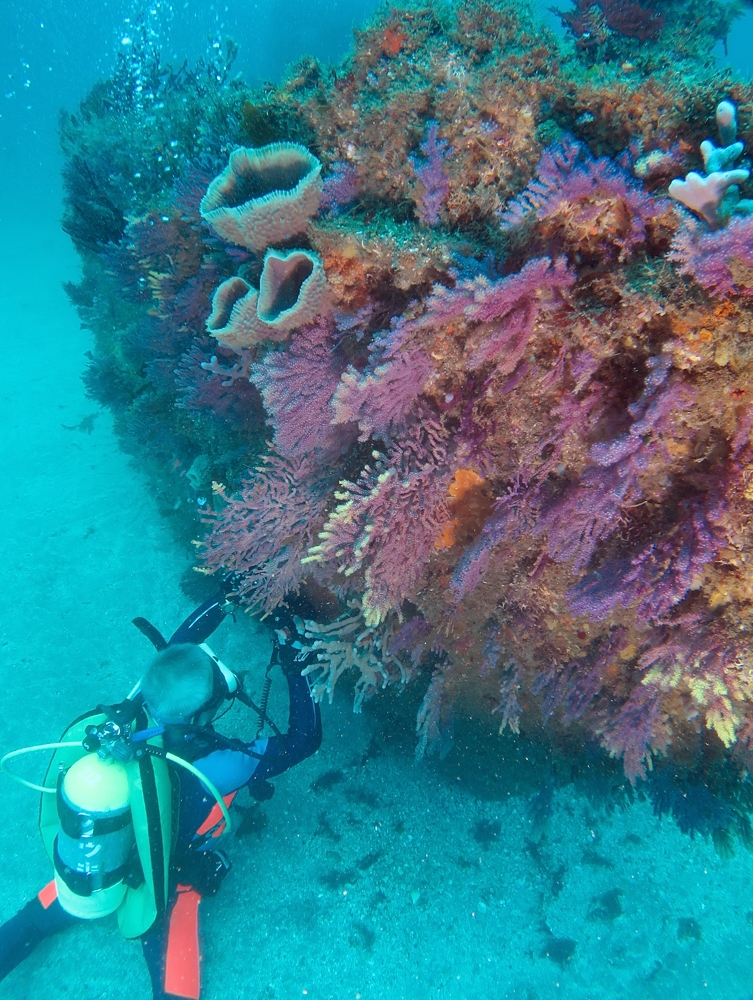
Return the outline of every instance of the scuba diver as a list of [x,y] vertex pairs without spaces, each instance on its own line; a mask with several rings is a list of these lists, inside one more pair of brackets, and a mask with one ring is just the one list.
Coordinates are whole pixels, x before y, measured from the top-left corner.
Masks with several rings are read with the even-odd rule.
[[[228,809],[236,793],[245,786],[256,800],[268,799],[275,789],[268,781],[314,754],[321,744],[321,716],[304,669],[317,657],[302,641],[303,618],[323,617],[304,588],[299,596],[291,597],[265,619],[272,632],[273,651],[259,708],[243,690],[243,676],[227,669],[205,642],[234,607],[223,591],[197,608],[167,640],[143,617],[133,621],[158,650],[138,684],[122,704],[102,706],[72,722],[59,743],[10,752],[0,763],[31,750],[56,748],[42,786],[19,780],[41,791],[40,832],[54,867],[54,878],[0,929],[0,980],[4,979],[41,941],[83,919],[92,919],[115,912],[123,935],[140,938],[152,985],[154,1000],[200,997],[198,900],[216,893],[231,864],[217,844],[217,838],[232,827]],[[212,724],[221,708],[238,699],[259,715],[257,738],[249,743],[219,735]],[[280,666],[290,690],[288,733],[281,733],[265,713],[272,666]],[[259,739],[265,723],[275,735]]]

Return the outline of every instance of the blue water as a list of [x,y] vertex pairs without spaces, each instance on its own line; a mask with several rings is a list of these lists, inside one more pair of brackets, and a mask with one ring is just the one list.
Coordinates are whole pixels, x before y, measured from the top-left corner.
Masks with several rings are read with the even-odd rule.
[[[726,860],[701,838],[691,839],[641,801],[617,808],[570,785],[534,793],[525,745],[502,744],[492,756],[485,735],[469,726],[444,764],[414,764],[411,726],[372,712],[354,717],[346,695],[324,710],[324,744],[319,754],[279,780],[276,796],[230,846],[235,866],[217,898],[201,904],[205,1000],[330,1000],[447,1000],[664,998],[670,990],[686,999],[743,1000],[753,995],[753,857],[741,847]],[[60,226],[61,190],[55,119],[60,106],[73,108],[97,79],[109,72],[135,11],[130,1],[24,4],[3,0],[0,9],[0,178],[2,371],[0,457],[4,522],[0,538],[2,621],[0,632],[0,746],[2,750],[55,739],[68,721],[91,704],[120,698],[138,675],[148,652],[129,620],[143,613],[162,629],[174,627],[193,606],[178,585],[189,558],[171,535],[145,482],[117,445],[108,414],[86,398],[79,378],[90,342],[61,286],[79,275],[78,259]],[[351,28],[370,12],[370,3],[285,0],[266,4],[155,3],[151,23],[166,57],[175,63],[202,53],[209,39],[233,35],[242,46],[236,68],[251,80],[278,79],[286,63],[306,53],[334,61],[347,51]],[[109,1000],[148,997],[149,987],[138,944],[123,939],[110,919],[81,926],[43,945],[0,986],[0,1000]],[[2,779],[0,921],[7,919],[51,877],[47,860],[36,832],[36,795]],[[224,628],[214,644],[222,659],[260,674],[269,651],[265,636],[246,618]],[[729,59],[742,74],[752,71],[753,20],[747,14],[729,41]],[[273,692],[272,714],[284,712],[282,691]],[[316,782],[332,771],[338,780]]]

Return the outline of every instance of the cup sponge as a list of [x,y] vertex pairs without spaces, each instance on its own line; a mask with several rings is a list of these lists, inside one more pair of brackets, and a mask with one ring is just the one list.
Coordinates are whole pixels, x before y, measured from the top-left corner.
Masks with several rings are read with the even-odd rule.
[[320,259],[314,254],[303,250],[294,250],[287,253],[267,250],[258,291],[240,277],[229,278],[217,288],[212,301],[212,312],[207,321],[207,331],[222,343],[234,349],[249,348],[262,341],[284,341],[293,329],[313,320],[326,306],[326,279]]
[[318,210],[322,195],[321,162],[304,147],[295,143],[281,142],[267,145],[258,149],[239,147],[231,153],[228,165],[210,184],[200,204],[201,217],[225,240],[257,252],[305,230],[308,221]]

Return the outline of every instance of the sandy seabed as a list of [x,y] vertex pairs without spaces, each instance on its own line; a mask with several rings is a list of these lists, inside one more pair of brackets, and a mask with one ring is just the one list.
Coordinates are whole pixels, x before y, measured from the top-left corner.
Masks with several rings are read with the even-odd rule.
[[[389,726],[416,698],[393,698],[389,711],[354,716],[344,689],[324,713],[324,744],[319,754],[276,782],[276,797],[258,807],[241,797],[237,831],[226,842],[235,864],[217,898],[203,902],[204,1000],[422,1000],[439,996],[452,1000],[550,1000],[653,1000],[673,991],[685,999],[744,1000],[753,994],[753,857],[740,847],[734,859],[721,859],[710,844],[683,836],[671,820],[657,821],[646,802],[611,812],[569,788],[554,792],[544,818],[538,821],[512,775],[490,754],[485,795],[474,794],[452,754],[488,753],[488,742],[453,750],[443,766],[413,763],[409,723],[396,739]],[[0,439],[5,528],[0,538],[2,633],[0,637],[0,750],[56,739],[68,720],[98,702],[117,700],[127,692],[149,656],[149,647],[129,622],[142,614],[168,634],[193,607],[178,585],[188,564],[138,473],[117,446],[109,416],[85,397],[80,375],[90,343],[60,285],[78,276],[77,256],[59,226],[58,184],[52,167],[41,184],[30,176],[1,217],[2,432]],[[0,986],[0,1000],[110,1000],[150,996],[139,944],[121,939],[111,918],[76,928],[42,946]],[[36,833],[36,795],[2,778],[0,919],[7,918],[50,879],[50,867]],[[251,669],[255,691],[260,689],[268,646],[252,621],[243,615],[236,624],[225,623],[212,645],[236,669]],[[255,721],[240,713],[229,717],[233,734],[254,736]],[[272,716],[285,721],[283,683],[274,688]],[[40,775],[42,761],[25,763],[28,776]]]

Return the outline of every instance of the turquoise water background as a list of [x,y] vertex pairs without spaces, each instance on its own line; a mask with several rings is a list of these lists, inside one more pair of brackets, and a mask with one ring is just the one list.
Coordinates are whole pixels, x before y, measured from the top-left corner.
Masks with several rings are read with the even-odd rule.
[[[654,1000],[672,991],[687,999],[748,1000],[753,994],[753,857],[740,846],[734,858],[719,858],[711,844],[683,836],[670,819],[655,819],[647,802],[617,809],[575,787],[534,787],[526,747],[459,725],[456,746],[443,764],[413,762],[412,706],[399,703],[355,717],[345,694],[324,710],[324,745],[320,754],[277,782],[276,798],[256,811],[248,804],[230,850],[235,864],[220,896],[202,905],[205,1000],[429,1000],[548,1000],[557,996],[589,1000]],[[78,277],[78,258],[60,226],[61,190],[55,119],[60,106],[73,108],[97,78],[108,73],[135,9],[127,2],[25,4],[0,0],[0,327],[2,334],[0,461],[4,513],[0,544],[0,749],[55,739],[68,720],[97,701],[117,700],[139,673],[149,652],[129,621],[142,614],[169,632],[192,608],[178,586],[188,560],[170,534],[144,482],[117,446],[109,415],[85,397],[80,378],[90,341],[60,286]],[[278,79],[286,62],[306,53],[334,60],[345,54],[352,29],[371,11],[370,3],[285,0],[267,4],[155,4],[152,22],[167,60],[177,62],[200,55],[209,39],[231,34],[242,46],[236,68],[250,80]],[[0,986],[0,1000],[112,1000],[150,995],[138,944],[122,940],[110,920],[80,927],[44,945]],[[0,921],[10,916],[50,878],[48,864],[37,836],[35,795],[2,779]],[[223,660],[261,676],[268,651],[265,637],[247,620],[223,627],[215,645]],[[753,17],[747,14],[729,41],[729,60],[743,73],[753,72]],[[285,713],[278,683],[272,714]],[[238,735],[253,723],[237,716]]]

